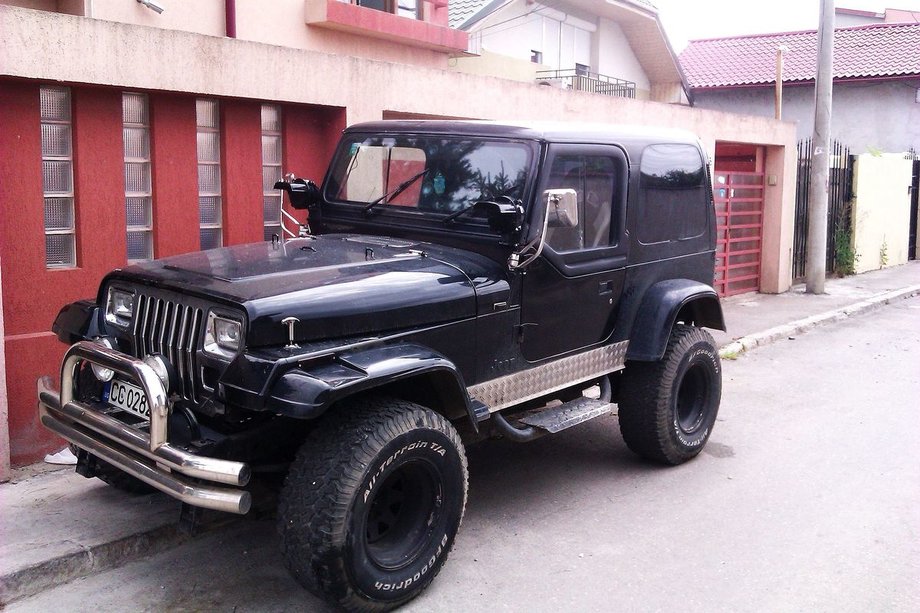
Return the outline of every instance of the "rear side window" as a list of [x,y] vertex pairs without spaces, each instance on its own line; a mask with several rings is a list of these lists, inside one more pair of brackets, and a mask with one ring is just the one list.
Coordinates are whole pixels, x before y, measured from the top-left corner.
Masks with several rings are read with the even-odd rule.
[[658,144],[645,147],[640,162],[640,194],[637,229],[638,239],[643,245],[698,237],[705,232],[707,221],[706,173],[701,155],[698,149],[692,145],[682,144]]

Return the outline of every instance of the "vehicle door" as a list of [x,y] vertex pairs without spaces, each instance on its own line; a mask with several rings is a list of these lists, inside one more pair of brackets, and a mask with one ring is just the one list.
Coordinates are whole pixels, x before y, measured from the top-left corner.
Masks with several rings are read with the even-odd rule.
[[[548,227],[545,245],[541,257],[526,270],[523,283],[521,334],[521,349],[525,360],[536,361],[564,354],[602,343],[612,335],[625,276],[627,242],[625,238],[625,207],[627,195],[628,169],[626,156],[619,147],[603,145],[550,144],[538,195],[549,189],[574,189],[577,196],[579,219],[574,227]],[[537,217],[541,219],[545,198],[539,197]]]

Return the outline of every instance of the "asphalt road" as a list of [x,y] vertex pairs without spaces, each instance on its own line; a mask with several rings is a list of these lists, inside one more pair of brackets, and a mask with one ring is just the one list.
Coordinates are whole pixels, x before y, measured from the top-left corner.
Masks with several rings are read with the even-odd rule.
[[[404,611],[889,611],[920,612],[920,298],[902,301],[865,316],[760,349],[724,363],[724,392],[719,420],[707,448],[696,460],[677,468],[659,468],[634,459],[620,439],[615,416],[606,417],[523,446],[495,440],[470,449],[470,497],[462,530],[448,562],[430,589]],[[125,611],[144,610],[321,611],[327,610],[289,578],[281,564],[272,521],[243,521],[157,556],[62,586],[10,606],[7,611]]]

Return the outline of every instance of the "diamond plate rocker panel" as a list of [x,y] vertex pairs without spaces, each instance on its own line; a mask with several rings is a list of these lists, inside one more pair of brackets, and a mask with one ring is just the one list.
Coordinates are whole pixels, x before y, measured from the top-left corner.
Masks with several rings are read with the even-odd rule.
[[596,378],[624,367],[628,341],[622,341],[544,364],[516,373],[474,385],[467,388],[469,395],[489,407],[490,413]]

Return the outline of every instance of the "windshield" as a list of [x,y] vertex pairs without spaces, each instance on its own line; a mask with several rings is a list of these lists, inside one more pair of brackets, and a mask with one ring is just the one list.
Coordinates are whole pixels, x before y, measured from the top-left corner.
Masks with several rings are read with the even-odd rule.
[[492,141],[473,138],[447,138],[440,136],[393,135],[381,136],[351,134],[345,136],[326,190],[327,198],[332,201],[355,203],[366,207],[387,208],[392,211],[450,214],[461,210],[480,200],[493,200],[502,197],[518,200],[523,199],[532,157],[532,150],[526,143]]

